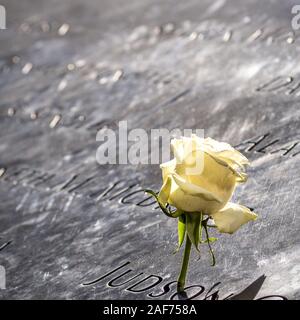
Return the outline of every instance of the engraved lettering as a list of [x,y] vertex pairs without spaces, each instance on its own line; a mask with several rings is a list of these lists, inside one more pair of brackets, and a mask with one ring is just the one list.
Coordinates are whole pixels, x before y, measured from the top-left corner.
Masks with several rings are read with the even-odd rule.
[[89,282],[83,283],[82,284],[82,285],[87,286],[95,284],[102,280],[118,271],[126,266],[130,264],[130,262],[128,261],[126,262],[120,266],[116,268],[104,275],[96,279]]
[[[146,207],[151,206],[157,203],[154,201],[152,196],[146,198],[136,203],[132,200],[129,198],[137,194],[142,193],[145,197],[145,192],[143,189],[139,189],[139,190],[134,191],[128,194],[120,199],[120,202],[124,204],[134,204],[141,207]],[[151,201],[152,202],[144,204],[146,203],[145,202],[149,201],[150,199]]]
[[152,292],[147,295],[152,298],[156,298],[162,296],[166,294],[171,291],[171,286],[177,284],[177,281],[172,281],[163,286],[163,291],[157,294],[155,294]]
[[[105,200],[107,199],[112,200],[118,197],[127,191],[129,191],[135,186],[137,186],[136,182],[128,186],[123,187],[124,183],[126,185],[128,182],[121,180],[114,183],[107,188],[99,194],[98,193],[94,193],[89,196],[94,197],[96,197],[96,201]],[[118,188],[115,188],[120,185],[122,185]]]
[[219,290],[216,291],[212,293],[210,292],[213,290],[219,285],[222,283],[220,282],[218,282],[212,286],[207,292],[205,296],[204,300],[219,300]]
[[[42,173],[40,173],[42,174],[38,176],[33,178],[28,181],[28,184],[33,184],[33,182],[35,182],[34,185],[36,186],[42,183],[50,180],[56,176],[54,174]],[[36,182],[37,181],[39,182]]]
[[73,175],[72,177],[67,180],[67,182],[63,183],[59,188],[60,191],[64,190],[70,186],[73,182],[73,181],[77,179],[78,175]]
[[279,300],[289,300],[285,297],[280,295],[269,295],[267,296],[261,297],[255,300],[268,300],[273,298],[277,298]]
[[121,278],[125,275],[132,272],[134,270],[130,269],[120,275],[110,280],[107,284],[110,287],[118,287],[122,286],[143,275],[143,273],[140,273],[128,279],[127,280],[117,284],[113,283],[117,280]]
[[275,144],[281,140],[277,139],[275,140],[274,140],[269,143],[261,148],[256,150],[256,152],[265,153],[267,152],[265,150],[269,147]]
[[269,92],[274,91],[287,86],[293,82],[293,77],[286,77],[280,76],[273,79],[269,82],[257,88],[256,91],[267,91]]
[[[257,279],[245,289],[237,294],[231,293],[223,298],[223,300],[241,300],[248,299],[253,300],[259,291],[265,279],[264,275]],[[135,293],[141,293],[149,290],[155,287],[164,280],[161,276],[151,274],[143,279],[123,290]],[[206,291],[205,287],[197,284],[196,285],[192,285],[185,288],[183,293],[174,292],[169,298],[171,300],[179,299],[180,300],[191,300],[197,298]],[[107,283],[108,287],[114,288],[123,286],[144,274],[143,272],[136,274],[122,282],[116,283],[116,281],[129,274],[134,270],[128,269],[116,276]],[[177,281],[172,281],[165,284],[159,293],[151,292],[146,295],[151,298],[157,298],[165,295],[171,291],[172,287],[176,290]],[[130,262],[127,262],[100,277],[92,281],[83,283],[82,285],[87,286],[93,285],[110,276],[130,264]],[[217,282],[209,289],[202,300],[219,300],[220,296],[219,293],[219,289],[215,290],[222,282]],[[287,300],[287,298],[279,295],[269,295],[256,299],[259,300],[267,300],[272,298],[276,298],[280,300]],[[186,293],[191,290],[191,297]],[[196,293],[193,289],[197,289]]]
[[67,191],[70,193],[73,192],[78,189],[87,184],[94,179],[95,179],[94,175],[93,177],[90,177],[81,182]]
[[297,97],[298,93],[297,91],[300,89],[300,84],[298,81],[294,87],[290,88],[286,91],[286,94],[289,95],[295,94]]
[[[175,299],[177,296],[179,300],[191,300],[199,296],[205,291],[205,287],[204,287],[200,285],[194,285],[184,288],[184,290],[185,294],[183,295],[179,293],[174,293],[170,298],[170,300],[175,300]],[[186,293],[189,289],[193,289],[194,288],[199,288],[199,290],[194,294],[192,296],[188,297]]]
[[[149,276],[142,280],[138,282],[132,286],[128,288],[126,288],[126,290],[131,292],[138,293],[146,291],[154,287],[163,281],[163,278],[159,276],[155,275],[149,275]],[[137,289],[132,289],[138,287],[143,283],[143,284],[149,280],[150,279],[156,279],[156,281],[147,286],[145,286],[141,288]]]
[[12,243],[12,241],[9,241],[0,246],[0,251],[1,251],[6,248],[6,247]]
[[[270,135],[268,132],[267,134],[257,137],[252,138],[235,146],[235,148],[238,148],[240,150],[244,150],[245,152],[249,152],[251,151],[257,146]],[[251,145],[247,148],[246,146],[249,145],[249,144]],[[240,148],[244,146],[246,147],[244,148]]]
[[280,151],[284,151],[286,152],[282,153],[282,156],[285,156],[296,147],[299,143],[300,142],[295,142],[291,144],[290,143],[286,146],[284,146],[278,149],[271,152],[272,154],[276,153]]

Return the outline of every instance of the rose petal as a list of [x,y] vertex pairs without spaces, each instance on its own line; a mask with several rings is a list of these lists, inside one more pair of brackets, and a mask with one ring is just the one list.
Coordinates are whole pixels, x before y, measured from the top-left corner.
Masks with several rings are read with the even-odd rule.
[[186,193],[190,195],[198,196],[201,195],[207,200],[214,200],[218,202],[222,203],[222,199],[219,198],[215,195],[209,191],[197,185],[190,183],[182,178],[182,177],[175,173],[174,172],[171,176],[179,187]]
[[169,161],[161,164],[160,167],[162,170],[163,181],[164,183],[168,176],[168,175],[174,172],[175,172],[176,164],[176,159],[173,159]]
[[171,189],[171,178],[172,177],[168,176],[165,181],[158,195],[159,202],[160,202],[165,206],[167,203],[170,195]]
[[243,169],[244,169],[244,165],[250,165],[249,161],[244,155],[227,143],[221,142],[219,142],[215,140],[210,138],[205,138],[207,139],[204,139],[203,143],[206,147],[207,152],[213,153],[213,154],[219,158],[223,159],[224,161],[228,162],[232,165],[234,164],[239,166]]
[[247,207],[229,202],[219,211],[211,215],[219,231],[223,233],[227,233],[231,234],[238,230],[241,226],[248,222],[252,220],[256,220],[257,215],[249,209]]

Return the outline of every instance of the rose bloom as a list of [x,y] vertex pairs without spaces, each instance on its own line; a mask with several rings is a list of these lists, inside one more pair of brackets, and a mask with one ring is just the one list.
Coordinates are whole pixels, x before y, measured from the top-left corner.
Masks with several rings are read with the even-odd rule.
[[241,226],[251,220],[255,220],[257,215],[246,207],[229,202],[235,189],[238,184],[246,182],[245,165],[249,165],[248,159],[228,144],[216,141],[210,138],[202,139],[193,134],[190,138],[173,139],[170,144],[174,154],[174,159],[161,165],[163,180],[163,185],[158,196],[160,201],[165,204],[169,204],[183,211],[197,214],[202,213],[207,215],[214,219],[215,224],[220,232],[229,233],[233,233]]

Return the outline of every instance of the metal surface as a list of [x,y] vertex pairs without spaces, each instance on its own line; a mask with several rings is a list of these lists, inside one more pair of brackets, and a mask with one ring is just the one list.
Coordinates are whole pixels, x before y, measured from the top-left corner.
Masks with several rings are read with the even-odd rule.
[[[204,299],[207,294],[218,291],[219,300],[240,292],[240,299],[278,295],[300,299],[299,169],[300,149],[299,109],[300,79],[299,59],[300,37],[290,29],[292,1],[199,1],[105,0],[23,1],[1,0],[7,11],[7,30],[0,30],[0,201],[0,264],[6,269],[6,290],[0,290],[0,297],[4,299],[152,299],[156,294],[161,299],[175,298],[175,284],[163,287],[176,279],[180,265],[181,255],[171,255],[177,241],[176,221],[170,220],[146,200],[141,188],[159,189],[161,182],[160,166],[98,165],[95,158],[97,148],[96,131],[102,127],[116,128],[118,121],[127,120],[130,128],[196,128],[205,129],[205,135],[239,146],[252,162],[249,182],[238,188],[233,200],[254,208],[259,215],[258,220],[243,227],[233,236],[221,235],[214,245],[218,265],[210,267],[209,253],[203,248],[201,260],[194,253],[188,280],[188,295],[198,294],[194,299]],[[129,270],[126,274],[112,282],[108,281]],[[245,297],[243,292],[248,286],[252,288]],[[253,295],[253,284],[259,287]],[[145,279],[139,286],[133,285]],[[120,267],[117,271],[102,277]]]

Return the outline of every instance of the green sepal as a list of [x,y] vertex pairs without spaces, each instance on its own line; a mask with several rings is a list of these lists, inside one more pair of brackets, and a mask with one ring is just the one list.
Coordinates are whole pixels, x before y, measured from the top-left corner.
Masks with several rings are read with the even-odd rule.
[[200,252],[198,246],[200,238],[201,219],[201,215],[198,213],[186,213],[186,226],[187,234],[192,243],[195,247],[198,252]]
[[186,230],[186,216],[183,214],[178,217],[178,244],[176,250],[172,253],[175,254],[178,252],[182,245],[185,238]]
[[203,221],[203,214],[204,213],[200,212],[200,219],[199,234],[199,242],[202,243],[202,235]]

